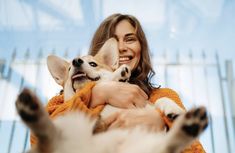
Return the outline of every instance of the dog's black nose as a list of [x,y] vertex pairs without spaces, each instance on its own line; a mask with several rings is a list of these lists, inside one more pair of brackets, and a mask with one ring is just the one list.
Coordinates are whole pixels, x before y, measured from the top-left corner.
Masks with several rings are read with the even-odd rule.
[[77,58],[72,61],[72,65],[76,67],[80,67],[83,62],[83,60],[79,58]]

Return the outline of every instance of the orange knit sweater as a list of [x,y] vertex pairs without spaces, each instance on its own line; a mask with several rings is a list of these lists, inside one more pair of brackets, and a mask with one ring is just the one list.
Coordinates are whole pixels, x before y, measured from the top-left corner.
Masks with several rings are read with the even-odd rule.
[[[76,110],[82,111],[92,116],[96,116],[99,115],[102,110],[104,106],[96,106],[98,107],[92,109],[87,107],[88,102],[89,103],[91,96],[91,91],[95,84],[94,82],[91,82],[86,84],[84,88],[75,94],[75,96],[69,100],[65,102],[63,100],[63,95],[58,95],[54,97],[50,100],[49,101],[46,107],[46,111],[50,114],[49,115],[52,119],[66,112]],[[157,100],[163,97],[166,97],[171,99],[182,108],[185,109],[177,93],[170,89],[166,88],[162,88],[158,89],[155,89],[150,96],[149,100],[153,103]],[[182,152],[185,153],[205,153],[205,152],[202,146],[199,141],[196,141],[188,147]],[[162,116],[167,125],[168,125],[170,128],[172,123],[168,120],[166,116]],[[32,134],[30,140],[32,145],[36,143],[36,138]]]

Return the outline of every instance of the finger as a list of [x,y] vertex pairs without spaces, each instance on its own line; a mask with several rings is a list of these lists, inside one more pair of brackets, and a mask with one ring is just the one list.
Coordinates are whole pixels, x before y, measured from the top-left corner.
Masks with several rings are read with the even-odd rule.
[[139,87],[139,91],[141,95],[142,95],[145,100],[148,99],[148,95],[140,88]]
[[132,88],[134,92],[138,95],[141,95],[143,98],[148,99],[148,95],[137,85],[133,85],[132,83]]
[[142,108],[146,106],[147,105],[147,101],[145,100],[138,100],[136,101],[136,105],[138,108]]
[[133,100],[136,107],[138,108],[142,108],[146,106],[147,102],[142,96],[138,96],[140,97],[135,97],[135,99]]
[[108,129],[112,129],[120,127],[120,122],[116,121],[114,122],[110,125]]
[[109,126],[118,119],[118,117],[119,113],[117,112],[104,119],[104,123]]
[[127,108],[134,109],[136,108],[134,101],[133,102],[128,104],[127,107]]
[[124,123],[124,121],[120,120],[116,119],[118,120],[116,120],[110,125],[108,129],[112,129],[121,127]]

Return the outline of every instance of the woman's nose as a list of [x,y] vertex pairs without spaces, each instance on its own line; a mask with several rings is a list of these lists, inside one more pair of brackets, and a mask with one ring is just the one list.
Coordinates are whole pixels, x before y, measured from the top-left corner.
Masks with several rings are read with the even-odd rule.
[[120,52],[125,52],[127,50],[127,46],[126,45],[123,41],[119,41],[118,45],[119,51]]

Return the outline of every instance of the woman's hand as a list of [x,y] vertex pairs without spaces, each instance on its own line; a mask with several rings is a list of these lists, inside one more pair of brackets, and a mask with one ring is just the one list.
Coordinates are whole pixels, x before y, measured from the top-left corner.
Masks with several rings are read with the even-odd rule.
[[108,126],[108,129],[123,128],[133,128],[137,126],[143,126],[148,130],[156,132],[161,131],[165,128],[165,125],[163,120],[160,114],[156,110],[143,108],[144,109],[126,109],[115,113],[104,119],[104,123]]
[[105,82],[101,82],[96,84],[94,88],[93,86],[92,92],[92,96],[91,100],[90,107],[94,107],[101,104],[107,103],[113,106],[115,106],[121,108],[140,108],[145,106],[147,102],[148,97],[147,95],[139,86],[131,84],[119,82],[112,81],[109,81]]

